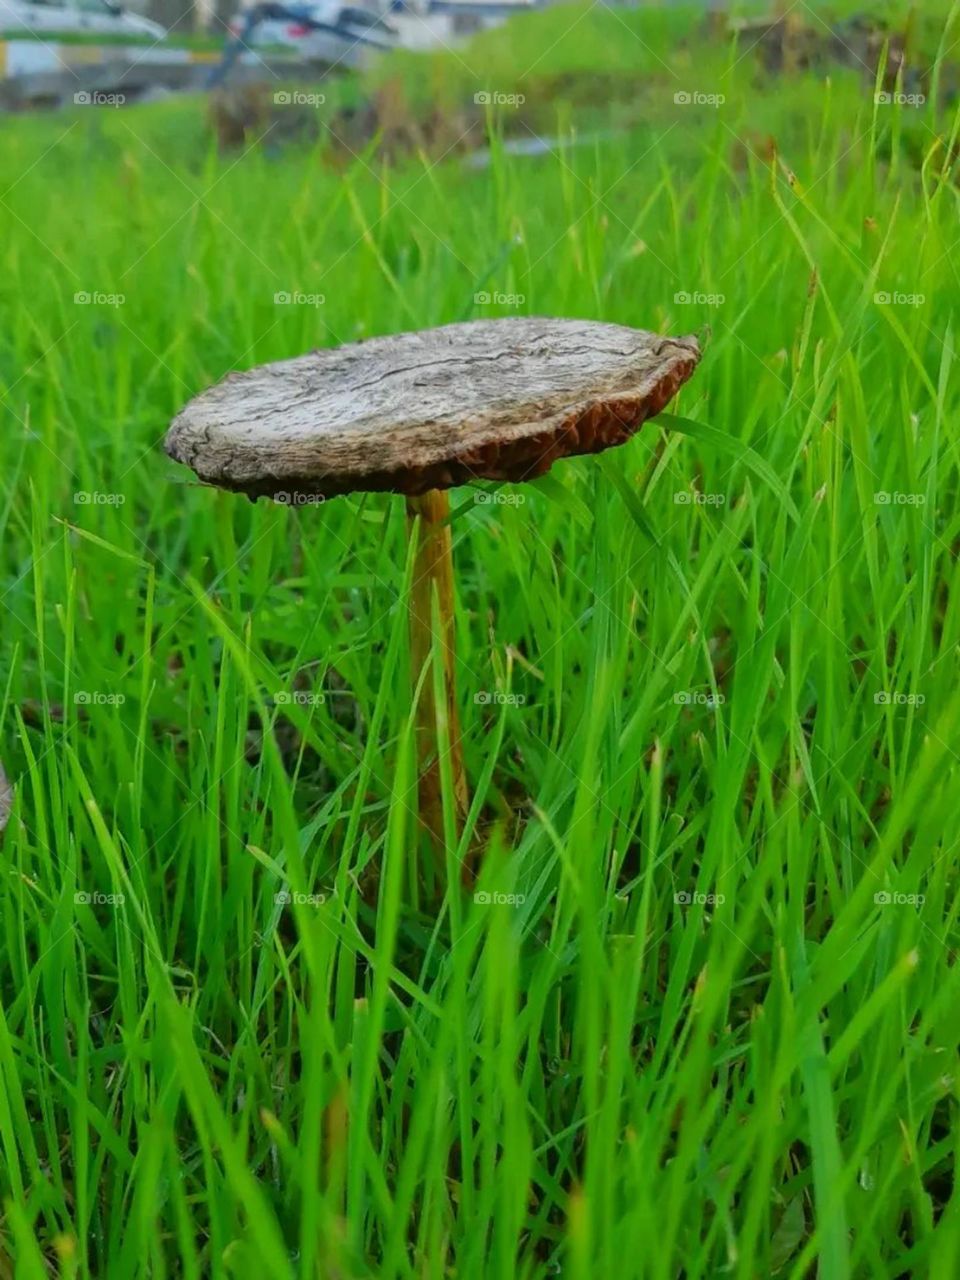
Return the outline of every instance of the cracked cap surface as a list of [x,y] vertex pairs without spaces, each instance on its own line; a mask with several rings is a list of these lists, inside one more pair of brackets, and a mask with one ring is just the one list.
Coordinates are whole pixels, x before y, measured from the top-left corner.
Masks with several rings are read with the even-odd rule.
[[695,370],[701,351],[694,336],[672,338],[618,325],[580,320],[517,317],[469,322],[365,340],[232,374],[188,403],[174,421],[164,442],[167,452],[209,484],[259,497],[298,494],[325,498],[356,491],[393,491],[411,495],[481,479],[516,482],[542,475],[559,458],[595,452],[626,442],[646,420],[660,412]]

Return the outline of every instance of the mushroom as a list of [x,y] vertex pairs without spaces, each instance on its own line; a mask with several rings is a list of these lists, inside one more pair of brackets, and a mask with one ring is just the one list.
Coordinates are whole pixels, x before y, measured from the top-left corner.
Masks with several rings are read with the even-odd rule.
[[[466,813],[468,792],[460,739],[455,688],[454,599],[448,488],[478,480],[520,482],[544,474],[559,458],[597,452],[626,442],[646,420],[661,411],[693,372],[701,354],[695,337],[672,338],[613,324],[577,320],[516,317],[471,322],[365,340],[232,374],[191,401],[174,420],[166,439],[166,451],[209,484],[249,495],[301,503],[355,492],[390,491],[405,495],[412,536],[417,538],[409,618],[414,689],[434,647],[434,616],[438,619],[453,788],[459,819]],[[416,714],[420,817],[442,862],[443,818],[434,681],[424,680]]]

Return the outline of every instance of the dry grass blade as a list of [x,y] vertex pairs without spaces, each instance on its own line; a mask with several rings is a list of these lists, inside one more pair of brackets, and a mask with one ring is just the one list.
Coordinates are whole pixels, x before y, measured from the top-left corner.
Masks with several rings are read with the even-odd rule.
[[8,823],[15,796],[13,784],[9,780],[1,762],[0,764],[0,834],[4,831]]

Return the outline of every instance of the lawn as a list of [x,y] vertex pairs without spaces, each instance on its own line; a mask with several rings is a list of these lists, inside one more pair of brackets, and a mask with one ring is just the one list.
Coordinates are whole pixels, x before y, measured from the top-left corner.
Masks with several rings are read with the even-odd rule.
[[[398,58],[330,89],[311,141],[272,127],[245,150],[217,154],[200,99],[4,120],[0,148],[0,758],[17,796],[0,847],[0,1277],[442,1280],[956,1276],[960,1271],[957,811],[960,794],[960,381],[955,360],[960,21],[935,4],[917,21],[917,83],[856,59],[772,69],[755,39],[728,39],[690,13],[575,8],[526,17],[453,52]],[[445,851],[452,884],[438,909],[421,883],[406,607],[412,572],[402,498],[371,494],[295,509],[208,490],[163,455],[162,435],[178,407],[229,371],[370,335],[515,312],[582,317],[701,337],[705,356],[670,412],[616,452],[560,463],[542,481],[454,491],[460,703],[473,806],[466,832]],[[384,93],[416,121],[434,87],[459,105],[483,91],[527,100],[466,114],[466,138],[392,149],[341,134],[341,104]],[[479,883],[460,889],[456,861],[471,846],[484,849]]]

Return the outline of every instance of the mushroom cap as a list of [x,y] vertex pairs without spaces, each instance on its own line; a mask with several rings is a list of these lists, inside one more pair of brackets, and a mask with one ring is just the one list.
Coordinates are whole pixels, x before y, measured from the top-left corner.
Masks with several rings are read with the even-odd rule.
[[164,442],[168,453],[217,487],[289,501],[294,493],[319,499],[355,491],[393,491],[411,495],[477,480],[520,481],[543,474],[558,458],[596,452],[626,442],[647,419],[660,412],[694,371],[701,354],[695,337],[670,338],[623,326],[582,320],[517,317],[461,323],[356,342],[232,374],[191,401],[175,419]]

